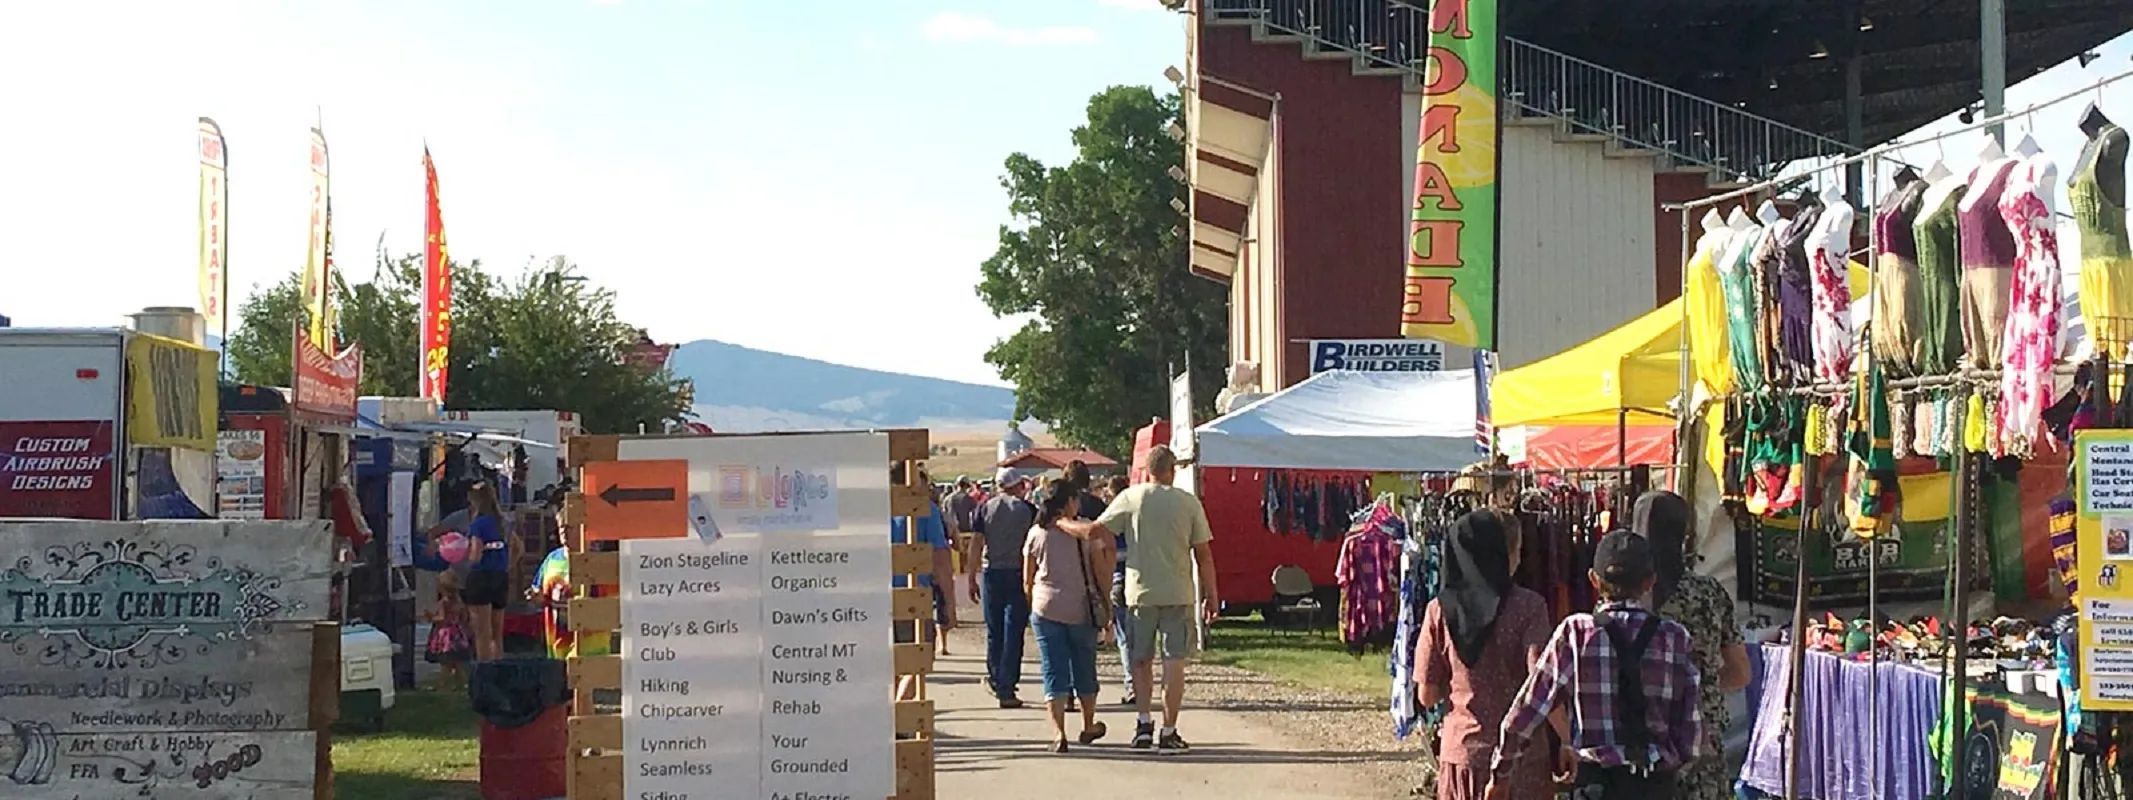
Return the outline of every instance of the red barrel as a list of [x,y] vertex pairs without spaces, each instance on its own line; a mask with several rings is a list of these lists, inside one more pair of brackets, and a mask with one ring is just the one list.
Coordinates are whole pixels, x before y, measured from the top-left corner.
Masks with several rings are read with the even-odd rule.
[[483,800],[547,800],[564,797],[567,792],[567,706],[552,706],[530,723],[517,727],[502,727],[483,720],[480,731],[480,789]]

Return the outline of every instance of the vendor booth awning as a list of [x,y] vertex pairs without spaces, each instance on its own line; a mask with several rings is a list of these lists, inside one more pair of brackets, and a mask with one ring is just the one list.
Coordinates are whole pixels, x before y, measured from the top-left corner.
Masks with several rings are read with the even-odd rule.
[[[1493,420],[1498,427],[1532,424],[1563,426],[1580,425],[1661,425],[1673,422],[1672,404],[1681,387],[1682,302],[1679,298],[1603,334],[1543,360],[1498,374],[1491,385]],[[1847,281],[1857,309],[1870,284],[1870,273],[1857,261],[1851,263]]]
[[1268,169],[1277,103],[1273,96],[1202,73],[1188,96],[1185,125],[1189,155],[1186,166],[1191,193],[1191,271],[1206,277],[1227,282],[1234,273],[1244,248],[1248,218],[1261,182],[1261,171]]
[[1196,462],[1201,466],[1384,472],[1453,472],[1480,459],[1475,443],[1475,384],[1472,370],[1429,373],[1324,372],[1197,428]]
[[1642,424],[1671,421],[1668,409],[1680,386],[1681,303],[1678,299],[1595,338],[1550,357],[1497,375],[1491,386],[1493,421],[1498,426],[1533,424],[1572,425],[1615,425],[1627,410],[1627,423]]
[[389,425],[359,414],[354,425],[329,425],[318,428],[321,432],[364,437],[416,441],[426,441],[433,436],[464,438],[473,441],[548,449],[555,449],[554,445],[513,435],[498,429],[464,422],[402,422]]

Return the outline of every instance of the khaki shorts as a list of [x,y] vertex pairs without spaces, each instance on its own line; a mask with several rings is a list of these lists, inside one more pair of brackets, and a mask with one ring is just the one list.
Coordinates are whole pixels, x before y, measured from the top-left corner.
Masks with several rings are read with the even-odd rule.
[[1157,641],[1160,636],[1162,659],[1168,661],[1185,660],[1196,654],[1198,625],[1191,605],[1159,605],[1155,606],[1133,606],[1127,609],[1132,621],[1127,630],[1126,657],[1130,662],[1137,663],[1154,660],[1157,650]]

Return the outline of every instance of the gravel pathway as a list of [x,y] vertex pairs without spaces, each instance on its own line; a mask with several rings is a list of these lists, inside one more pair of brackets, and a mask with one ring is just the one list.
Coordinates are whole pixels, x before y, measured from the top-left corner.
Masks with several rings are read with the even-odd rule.
[[[1294,751],[1311,753],[1319,761],[1344,764],[1362,773],[1364,784],[1385,788],[1380,798],[1408,798],[1423,776],[1422,761],[1425,757],[1418,736],[1402,742],[1392,736],[1386,698],[1349,695],[1277,681],[1260,674],[1232,667],[1195,663],[1188,672],[1187,710],[1179,726],[1189,734],[1193,729],[1192,708],[1217,709],[1247,717],[1294,740]],[[1121,697],[1122,673],[1115,649],[1100,655],[1098,668],[1103,687],[1104,711],[1125,710],[1114,703]],[[982,628],[958,628],[950,642],[958,654],[983,654]],[[1025,683],[1035,679],[1034,663],[1025,672]],[[1034,661],[1034,642],[1028,647]]]
[[[1384,797],[1406,798],[1423,777],[1421,766],[1424,752],[1419,735],[1403,741],[1393,737],[1387,698],[1352,695],[1275,680],[1261,674],[1230,666],[1196,663],[1188,670],[1187,707],[1207,707],[1247,714],[1276,729],[1297,737],[1301,749],[1342,754],[1370,776],[1370,784],[1388,787]],[[1121,666],[1114,653],[1098,662],[1106,688],[1121,685]]]

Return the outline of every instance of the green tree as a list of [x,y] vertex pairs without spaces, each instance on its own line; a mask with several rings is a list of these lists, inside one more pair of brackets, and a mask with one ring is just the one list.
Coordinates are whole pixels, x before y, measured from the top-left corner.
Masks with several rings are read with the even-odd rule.
[[[559,409],[579,412],[589,433],[620,433],[659,428],[688,414],[692,387],[663,369],[646,372],[623,359],[637,341],[637,330],[619,320],[612,291],[589,286],[568,262],[558,257],[507,282],[481,271],[479,262],[453,265],[453,330],[446,407],[456,410],[511,409]],[[350,285],[336,276],[342,340],[364,346],[363,394],[412,396],[417,392],[419,256],[393,258],[381,253],[371,281]],[[239,327],[227,345],[239,381],[287,386],[290,378],[291,326],[301,312],[296,275],[254,293],[239,310]]]
[[1008,156],[1001,182],[1008,193],[1010,222],[1000,227],[998,249],[982,266],[977,292],[997,316],[1030,315],[1022,329],[991,347],[986,358],[1017,388],[1018,414],[1042,420],[1065,441],[1115,454],[1129,452],[1132,431],[1153,416],[1168,416],[1168,375],[1190,362],[1195,367],[1195,397],[1211,402],[1226,358],[1227,293],[1221,286],[1192,275],[1187,267],[1187,243],[1177,232],[1188,223],[1169,203],[1186,189],[1167,173],[1183,166],[1184,147],[1165,133],[1169,123],[1182,121],[1178,98],[1138,86],[1116,86],[1094,95],[1088,105],[1087,122],[1071,132],[1077,155],[1065,166],[1049,167],[1023,152]]
[[[391,259],[381,256],[370,282],[350,285],[341,271],[334,273],[334,294],[339,311],[342,342],[362,344],[364,355],[360,392],[366,395],[405,396],[415,395],[418,332],[415,321],[419,294],[419,258]],[[290,386],[292,365],[291,352],[294,321],[301,319],[300,276],[293,273],[278,284],[254,291],[238,311],[238,327],[226,344],[234,374],[243,382],[279,386]],[[467,304],[467,292],[455,291],[458,306]],[[463,269],[455,264],[455,274]]]

